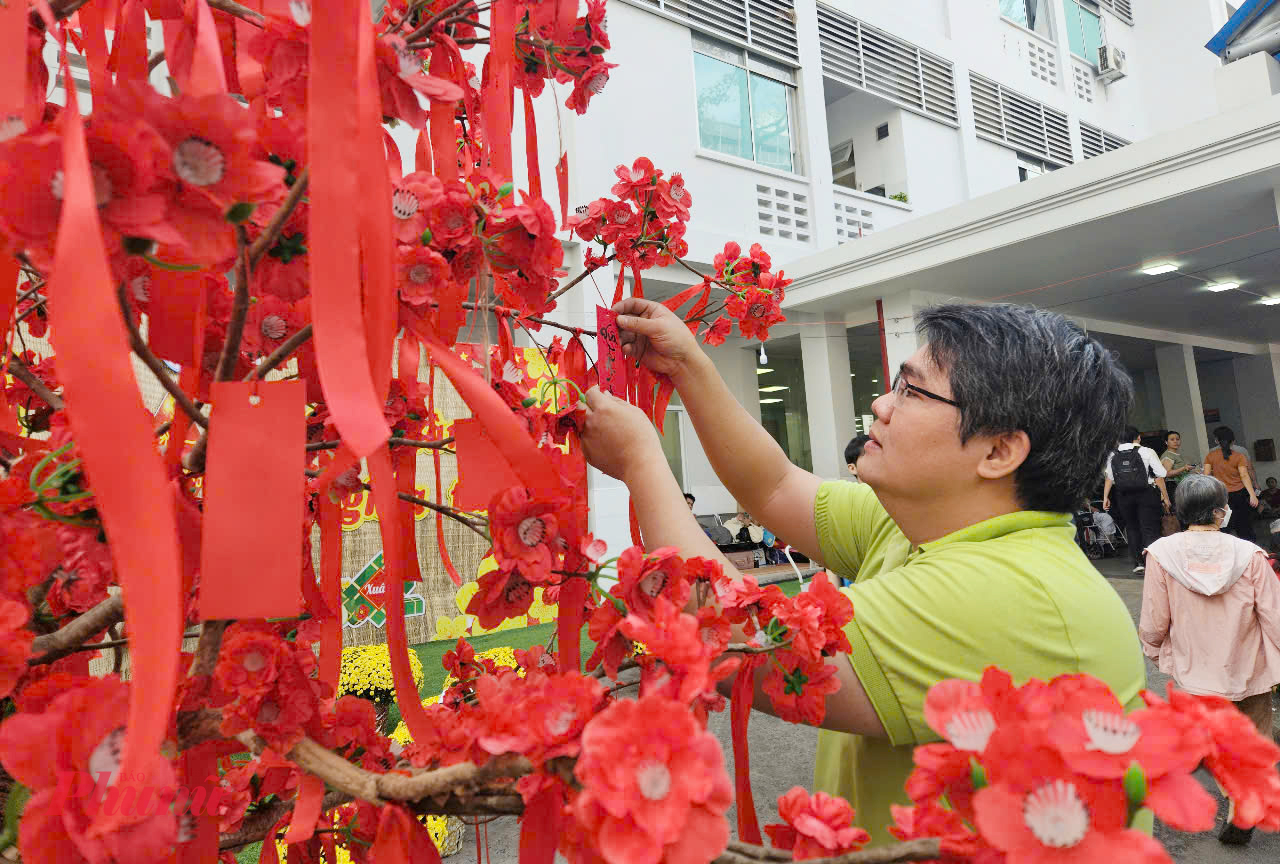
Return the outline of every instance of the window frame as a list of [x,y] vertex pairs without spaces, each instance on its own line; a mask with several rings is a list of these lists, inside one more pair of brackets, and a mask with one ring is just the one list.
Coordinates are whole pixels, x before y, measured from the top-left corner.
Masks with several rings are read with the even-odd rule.
[[[692,54],[706,57],[743,70],[746,74],[747,117],[749,125],[751,152],[750,163],[764,169],[800,176],[804,176],[801,170],[801,154],[798,146],[796,125],[797,93],[796,71],[738,46],[716,40],[695,31],[690,31],[692,38]],[[781,84],[784,89],[787,118],[787,135],[790,157],[790,167],[786,169],[760,161],[757,154],[755,105],[752,93],[752,79],[753,75]],[[726,153],[703,144],[700,123],[698,133],[698,148],[733,160],[744,158],[736,153]],[[691,58],[694,67],[694,83],[695,119],[697,114],[698,84],[695,59]]]
[[[1055,28],[1050,4],[1053,0],[1035,0],[1038,6],[1039,16],[1038,20],[1043,20],[1046,32],[1042,33],[1029,24],[1017,20],[1002,12],[998,12],[1000,18],[1038,38],[1050,42],[1055,42]],[[1027,16],[1027,3],[1032,0],[1019,0],[1023,8],[1023,15]]]
[[[1063,0],[1065,17],[1067,3],[1076,6],[1080,13],[1087,13],[1093,16],[1098,22],[1098,28],[1099,50],[1107,44],[1107,34],[1105,17],[1102,13],[1102,7],[1092,0]],[[1100,57],[1096,56],[1092,58],[1076,53],[1071,45],[1071,29],[1068,21],[1068,26],[1066,35],[1068,53],[1073,57],[1088,64],[1095,70],[1100,66]],[[1082,28],[1079,34],[1082,42],[1087,46],[1086,35]]]

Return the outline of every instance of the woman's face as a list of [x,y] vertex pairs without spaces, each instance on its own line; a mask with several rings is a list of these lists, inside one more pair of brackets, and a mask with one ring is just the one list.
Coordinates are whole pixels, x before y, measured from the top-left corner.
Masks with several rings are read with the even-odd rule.
[[1167,444],[1170,449],[1176,452],[1180,449],[1181,438],[1179,434],[1176,433],[1168,435],[1167,439]]

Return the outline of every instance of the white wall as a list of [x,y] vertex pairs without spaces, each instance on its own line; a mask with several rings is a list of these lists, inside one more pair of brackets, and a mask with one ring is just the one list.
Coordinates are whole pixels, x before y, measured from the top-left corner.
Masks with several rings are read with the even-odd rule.
[[[1251,455],[1255,455],[1254,444],[1257,440],[1269,438],[1280,444],[1280,388],[1277,388],[1276,365],[1280,355],[1267,354],[1236,358],[1233,362],[1243,428],[1236,433],[1243,439],[1242,444],[1249,448]],[[1280,462],[1274,461],[1263,462],[1255,459],[1259,480],[1264,483],[1267,475],[1280,477]]]
[[909,168],[906,190],[915,216],[943,209],[966,200],[968,193],[959,130],[906,111],[900,113],[906,164]]
[[[864,191],[883,185],[887,196],[908,191],[907,157],[905,150],[904,122],[909,113],[869,94],[854,92],[828,106],[826,114],[829,138],[832,145],[848,140],[853,142],[857,175],[857,189]],[[889,137],[878,141],[876,130],[880,125],[888,125]]]
[[1150,431],[1167,427],[1162,399],[1158,372],[1153,368],[1130,373],[1134,380],[1135,401],[1130,421],[1142,431]]

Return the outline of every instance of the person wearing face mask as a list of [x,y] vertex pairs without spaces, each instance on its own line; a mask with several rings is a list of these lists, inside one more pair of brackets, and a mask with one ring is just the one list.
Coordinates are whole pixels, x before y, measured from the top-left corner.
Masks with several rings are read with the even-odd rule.
[[[1190,474],[1182,480],[1176,493],[1176,508],[1186,531],[1157,540],[1148,548],[1139,632],[1144,652],[1184,690],[1192,694],[1217,696],[1233,701],[1269,741],[1272,736],[1272,687],[1280,681],[1280,583],[1260,547],[1221,531],[1234,519],[1248,514],[1232,514],[1226,485],[1215,477]],[[1232,845],[1248,843],[1251,832],[1237,828],[1228,820],[1219,840]]]

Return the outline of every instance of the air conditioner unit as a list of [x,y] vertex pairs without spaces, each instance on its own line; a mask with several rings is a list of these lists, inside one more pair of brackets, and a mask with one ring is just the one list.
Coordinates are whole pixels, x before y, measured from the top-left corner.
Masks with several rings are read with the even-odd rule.
[[1105,82],[1114,81],[1127,76],[1127,64],[1125,52],[1117,47],[1108,45],[1101,45],[1098,52],[1098,78]]

